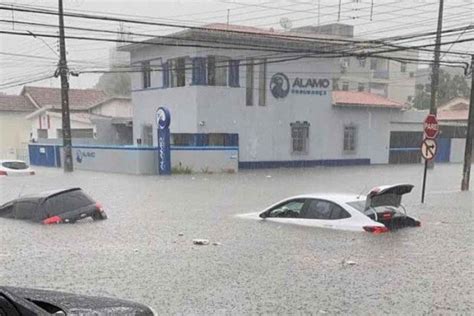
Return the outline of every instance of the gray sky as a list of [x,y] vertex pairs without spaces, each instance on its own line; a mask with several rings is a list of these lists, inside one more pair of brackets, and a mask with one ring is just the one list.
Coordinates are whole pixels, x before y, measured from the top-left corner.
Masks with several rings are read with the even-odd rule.
[[[373,8],[370,0],[342,0],[339,13],[339,0],[204,0],[183,0],[167,1],[153,0],[125,1],[103,0],[64,0],[65,10],[79,10],[88,13],[121,14],[125,19],[140,15],[144,19],[176,24],[195,25],[218,22],[226,23],[229,9],[229,23],[268,28],[272,27],[276,30],[282,29],[280,22],[281,18],[288,18],[294,26],[313,25],[340,22],[354,25],[357,37],[380,38],[417,32],[436,31],[438,0],[373,0]],[[56,39],[25,37],[6,35],[0,35],[0,85],[10,82],[20,82],[33,79],[54,73],[57,57],[54,51],[58,49]],[[67,40],[68,58],[71,62],[71,68],[81,69],[93,67],[107,68],[110,48],[115,44],[87,41]],[[0,11],[1,19],[9,21],[0,23],[0,30],[6,30],[56,33],[56,29],[15,24],[11,21],[30,21],[52,24],[57,24],[57,16],[42,16],[30,13],[14,13],[7,11]],[[444,22],[443,28],[460,27],[474,22],[474,0],[447,0],[445,5]],[[119,26],[117,22],[88,21],[66,18],[65,25],[113,30],[117,30]],[[165,34],[180,29],[127,24],[126,28],[130,31],[151,34]],[[57,0],[1,0],[2,4],[16,4],[48,7],[53,9],[57,8]],[[93,87],[97,81],[98,75],[83,75],[70,78],[71,88],[82,88]],[[58,87],[59,79],[53,78],[32,84],[33,85]],[[451,50],[474,51],[472,43],[455,44]],[[15,94],[21,90],[21,86],[0,90],[0,92]],[[32,55],[46,59],[9,56],[1,53]],[[90,33],[67,30],[67,34],[91,36]],[[467,32],[459,38],[473,37],[473,32]],[[445,40],[455,40],[458,36],[445,38]],[[113,35],[100,35],[100,37],[116,37]],[[137,40],[144,38],[133,38]]]

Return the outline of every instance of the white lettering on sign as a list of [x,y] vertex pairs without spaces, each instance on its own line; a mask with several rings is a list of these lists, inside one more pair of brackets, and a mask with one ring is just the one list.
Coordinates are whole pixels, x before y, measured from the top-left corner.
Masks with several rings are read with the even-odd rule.
[[164,146],[165,140],[164,142],[164,137],[160,136],[162,137],[159,137],[159,143],[160,151],[159,149],[160,163],[160,169],[163,170],[165,169],[165,165],[164,158],[165,154],[164,153]]

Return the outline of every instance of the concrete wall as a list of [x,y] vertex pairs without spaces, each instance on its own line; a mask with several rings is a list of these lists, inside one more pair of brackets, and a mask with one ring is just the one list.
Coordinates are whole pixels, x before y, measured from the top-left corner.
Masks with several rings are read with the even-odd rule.
[[173,168],[183,168],[188,167],[194,172],[238,172],[238,148],[228,147],[230,148],[194,147],[190,148],[182,147],[172,147],[171,155],[172,165]]
[[452,162],[456,163],[460,163],[464,161],[465,145],[465,139],[461,138],[452,138],[451,141],[451,149],[449,161]]
[[30,137],[31,123],[24,117],[29,113],[21,112],[2,112],[0,114],[0,159],[23,159],[27,158],[27,147]]

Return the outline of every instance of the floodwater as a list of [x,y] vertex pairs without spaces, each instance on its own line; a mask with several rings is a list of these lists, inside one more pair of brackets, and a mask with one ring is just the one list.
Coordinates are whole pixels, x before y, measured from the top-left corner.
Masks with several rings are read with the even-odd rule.
[[[264,170],[228,175],[182,175],[169,177],[121,175],[79,171],[67,175],[58,169],[39,168],[36,176],[25,178],[0,178],[0,204],[23,194],[58,188],[79,186],[103,204],[110,216],[107,221],[47,226],[0,218],[0,284],[61,290],[90,295],[100,295],[132,300],[149,305],[160,314],[250,314],[263,313],[292,314],[308,313],[335,314],[472,314],[474,310],[473,192],[459,192],[462,165],[438,165],[428,173],[426,204],[420,205],[421,165],[385,166]],[[401,182],[413,183],[416,187],[405,199],[408,212],[422,221],[422,226],[379,235],[336,231],[238,219],[234,215],[260,210],[278,200],[294,194],[325,191],[336,192],[366,192],[375,185]],[[197,246],[192,243],[193,238],[205,238],[220,245]]]

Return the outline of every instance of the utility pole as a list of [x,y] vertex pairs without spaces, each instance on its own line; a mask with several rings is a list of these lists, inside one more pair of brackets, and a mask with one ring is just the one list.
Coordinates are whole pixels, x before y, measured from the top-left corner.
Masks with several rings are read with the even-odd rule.
[[73,170],[72,148],[70,119],[69,100],[69,85],[68,80],[69,70],[67,66],[65,39],[63,9],[63,0],[58,0],[59,18],[59,33],[60,55],[58,69],[61,79],[61,95],[62,125],[64,168],[64,172],[72,172]]
[[430,114],[437,115],[437,98],[439,81],[440,55],[440,47],[442,27],[443,13],[444,0],[439,0],[439,7],[437,28],[436,39],[434,51],[434,62],[432,67],[431,86],[431,93]]
[[463,175],[461,187],[461,191],[468,191],[470,182],[470,175],[472,160],[472,150],[473,152],[472,144],[474,136],[474,55],[471,55],[471,85],[470,102],[468,114],[467,131],[466,135],[465,152],[463,170]]
[[[431,85],[431,96],[430,109],[429,113],[435,115],[437,114],[437,97],[439,81],[440,46],[441,38],[442,26],[443,14],[444,0],[439,0],[439,6],[437,28],[436,38],[434,52],[434,61],[432,66]],[[421,203],[424,203],[425,195],[426,182],[427,172],[428,167],[433,168],[434,166],[434,159],[429,161],[425,158],[424,168],[422,188],[422,192]]]

